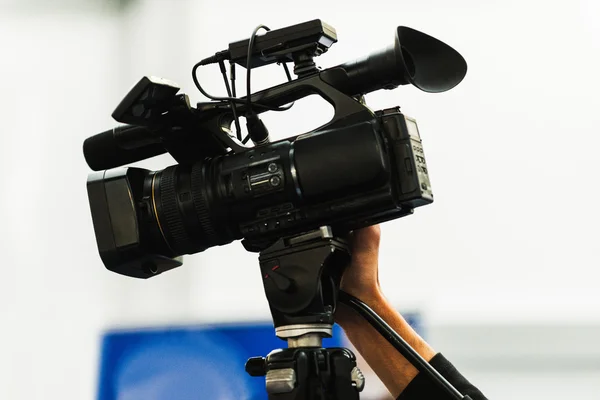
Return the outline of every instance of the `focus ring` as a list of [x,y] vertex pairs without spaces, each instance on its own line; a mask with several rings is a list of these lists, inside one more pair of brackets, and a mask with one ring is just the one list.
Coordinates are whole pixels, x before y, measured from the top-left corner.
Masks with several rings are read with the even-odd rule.
[[191,174],[192,186],[192,196],[197,218],[199,222],[206,241],[207,247],[218,244],[218,235],[214,228],[210,215],[208,204],[208,200],[203,192],[207,187],[207,183],[204,175],[205,167],[205,163],[198,162],[193,165]]
[[177,201],[176,179],[177,175],[177,167],[173,166],[167,168],[162,172],[159,187],[159,197],[165,225],[165,233],[169,240],[171,248],[179,255],[187,253],[190,246],[189,237],[185,229],[183,217],[180,213]]

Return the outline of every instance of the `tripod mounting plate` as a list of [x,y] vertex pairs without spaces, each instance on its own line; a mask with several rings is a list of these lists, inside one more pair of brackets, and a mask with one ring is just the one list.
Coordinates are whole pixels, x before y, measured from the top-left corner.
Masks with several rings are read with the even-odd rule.
[[323,337],[332,337],[332,324],[325,324],[308,324],[288,325],[276,327],[276,335],[280,338],[284,339],[291,338],[297,338],[304,335],[313,334],[318,334]]

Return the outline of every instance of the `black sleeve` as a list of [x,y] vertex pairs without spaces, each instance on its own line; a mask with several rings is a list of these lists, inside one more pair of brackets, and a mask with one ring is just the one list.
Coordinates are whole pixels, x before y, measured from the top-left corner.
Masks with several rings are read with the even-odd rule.
[[[434,368],[463,395],[468,395],[473,400],[487,400],[485,396],[463,376],[459,372],[440,352],[430,360],[430,365]],[[437,387],[437,385],[421,373],[419,373],[399,396],[397,400],[445,400],[450,398],[447,394]]]

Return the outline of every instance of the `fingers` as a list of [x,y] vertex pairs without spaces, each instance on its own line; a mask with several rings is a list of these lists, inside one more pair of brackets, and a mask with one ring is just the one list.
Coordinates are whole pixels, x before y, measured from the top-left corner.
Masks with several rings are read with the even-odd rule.
[[370,253],[374,252],[378,253],[380,243],[381,235],[381,230],[379,225],[374,225],[354,231],[352,237],[352,246],[354,254],[359,253]]

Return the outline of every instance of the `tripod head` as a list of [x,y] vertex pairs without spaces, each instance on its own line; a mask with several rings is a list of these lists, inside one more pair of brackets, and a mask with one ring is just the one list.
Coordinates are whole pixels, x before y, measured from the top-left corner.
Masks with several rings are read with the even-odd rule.
[[309,333],[320,333],[330,336],[339,285],[344,268],[350,262],[350,250],[346,240],[333,236],[331,227],[325,226],[318,230],[295,236],[278,240],[275,244],[260,253],[259,258],[264,287],[278,337],[284,339],[296,337]]
[[266,387],[270,399],[292,400],[313,399],[356,399],[364,386],[364,378],[356,364],[356,358],[350,350],[341,348],[322,348],[322,337],[331,337],[341,277],[351,258],[351,250],[345,238],[334,236],[331,227],[323,226],[317,230],[291,237],[283,238],[261,252],[259,258],[264,288],[269,304],[277,336],[288,342],[288,348],[273,351],[266,358],[257,357],[247,360],[246,371],[253,376],[266,376]]

